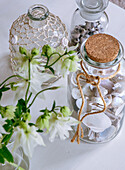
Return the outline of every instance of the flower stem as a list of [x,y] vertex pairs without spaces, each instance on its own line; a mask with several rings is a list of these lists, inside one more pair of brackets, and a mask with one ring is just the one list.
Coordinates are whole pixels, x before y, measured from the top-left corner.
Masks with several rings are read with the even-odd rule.
[[64,56],[59,54],[59,53],[56,52],[52,54],[51,55],[50,57],[55,54],[58,54],[60,56],[51,64],[47,66],[50,67],[56,63],[61,57],[62,57]]
[[24,79],[22,76],[18,75],[13,75],[9,77],[3,81],[0,85],[1,86],[10,79],[16,77],[23,79]]
[[60,87],[54,86],[56,87],[52,87],[44,89],[38,92],[33,99],[31,103],[28,107],[28,109],[31,107],[38,95],[45,91],[50,90],[55,90],[59,88]]
[[32,95],[32,92],[31,92],[27,100],[27,104],[28,103]]
[[31,62],[29,58],[28,63],[28,79],[29,77],[28,81],[28,85],[25,96],[25,101],[27,105],[27,98],[30,86],[30,78],[31,80],[30,73],[30,62]]

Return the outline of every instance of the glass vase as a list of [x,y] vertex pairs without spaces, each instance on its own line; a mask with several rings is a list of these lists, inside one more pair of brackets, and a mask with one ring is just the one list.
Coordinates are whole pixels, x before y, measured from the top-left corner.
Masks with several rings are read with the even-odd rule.
[[[66,39],[67,41],[68,34],[65,26],[62,22],[59,17],[49,12],[48,8],[42,5],[38,4],[30,7],[27,14],[20,15],[13,23],[10,30],[9,40],[9,44],[11,61],[12,68],[14,72],[14,73],[18,74],[18,68],[20,67],[20,63],[16,60],[13,58],[18,55],[20,46],[25,48],[30,51],[34,48],[40,49],[38,50],[42,53],[42,48],[45,44],[49,44],[53,47],[57,47],[61,45],[64,46],[66,45],[64,43]],[[44,82],[44,85],[49,85],[57,80],[62,76],[56,75],[56,70],[55,72],[55,77],[50,79],[46,82]],[[46,58],[44,57],[40,58],[41,60],[41,64],[46,62]],[[51,74],[53,73],[48,70],[46,70],[47,73]]]

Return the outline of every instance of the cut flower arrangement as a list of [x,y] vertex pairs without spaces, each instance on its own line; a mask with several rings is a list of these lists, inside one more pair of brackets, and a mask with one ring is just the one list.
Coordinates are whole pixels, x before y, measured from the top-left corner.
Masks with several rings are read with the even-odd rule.
[[[40,55],[39,49],[34,48],[30,51],[27,51],[26,48],[20,47],[18,55],[14,57],[18,64],[16,70],[16,74],[9,77],[3,81],[0,85],[0,99],[2,99],[3,93],[10,90],[15,91],[15,105],[8,105],[4,106],[0,105],[0,163],[3,164],[6,162],[14,166],[18,169],[22,170],[23,169],[14,163],[13,152],[16,149],[21,146],[25,154],[30,158],[32,157],[33,151],[36,146],[39,145],[45,146],[45,144],[40,133],[49,133],[50,137],[50,141],[54,141],[54,138],[58,136],[62,140],[63,140],[69,137],[69,131],[71,131],[73,126],[79,123],[75,118],[71,117],[72,112],[70,110],[67,106],[57,106],[55,101],[54,101],[50,110],[46,108],[41,110],[40,111],[41,115],[36,119],[36,123],[31,123],[31,117],[30,110],[36,98],[39,97],[44,98],[44,91],[55,90],[60,87],[55,86],[42,89],[41,85],[55,75],[55,69],[57,74],[64,76],[70,72],[75,72],[78,68],[78,63],[79,59],[74,50],[68,50],[61,46],[55,49],[48,45],[44,45],[42,49],[42,53]],[[13,140],[13,145],[12,152],[9,151],[8,144]],[[41,63],[41,57],[45,57],[46,61],[47,62]],[[18,77],[16,81],[11,81],[14,77]],[[53,72],[50,75],[46,70]]]

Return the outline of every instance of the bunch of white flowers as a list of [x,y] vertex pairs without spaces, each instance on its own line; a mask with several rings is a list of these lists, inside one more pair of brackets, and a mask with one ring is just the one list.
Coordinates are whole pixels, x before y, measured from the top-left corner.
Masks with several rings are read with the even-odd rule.
[[[13,151],[21,146],[23,149],[25,154],[30,158],[32,156],[34,148],[38,145],[46,146],[45,145],[41,135],[38,133],[42,133],[46,132],[50,134],[50,141],[54,141],[55,136],[59,136],[63,140],[69,137],[69,131],[71,131],[73,126],[79,123],[77,120],[71,117],[71,112],[69,108],[65,106],[61,107],[62,106],[56,106],[55,101],[54,102],[51,110],[45,109],[39,111],[42,113],[36,120],[35,124],[31,122],[31,118],[30,109],[34,102],[37,97],[41,95],[43,96],[43,92],[49,90],[55,90],[60,87],[49,87],[41,90],[41,85],[46,81],[53,77],[58,73],[64,76],[66,74],[71,71],[76,71],[77,67],[77,63],[79,60],[77,56],[78,55],[74,55],[75,51],[69,51],[61,47],[54,49],[48,45],[44,45],[42,49],[42,53],[40,54],[38,49],[35,48],[31,50],[31,53],[24,48],[20,47],[19,50],[19,55],[15,57],[16,62],[17,60],[17,65],[15,66],[16,74],[9,77],[3,81],[0,85],[0,100],[4,92],[11,90],[16,92],[15,98],[16,106],[10,105],[4,106],[0,105],[0,163],[4,164],[7,160],[11,165],[18,166],[14,164],[13,154],[8,150],[8,143],[14,138],[14,142]],[[15,77],[18,77],[17,81],[12,81],[7,84],[7,81]],[[46,62],[42,63],[41,60],[42,56],[46,58]],[[46,70],[50,70],[52,74],[48,73]]]

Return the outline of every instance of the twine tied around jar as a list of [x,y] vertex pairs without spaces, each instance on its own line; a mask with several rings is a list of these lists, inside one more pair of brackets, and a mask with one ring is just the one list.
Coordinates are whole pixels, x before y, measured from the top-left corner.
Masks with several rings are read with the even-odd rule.
[[[78,87],[82,98],[82,103],[79,113],[78,117],[78,121],[80,122],[77,127],[77,130],[71,141],[72,142],[74,142],[77,136],[77,143],[80,144],[80,128],[81,130],[81,138],[85,137],[84,136],[83,127],[82,129],[81,124],[84,118],[90,115],[97,114],[104,112],[106,109],[106,103],[103,96],[102,95],[99,85],[100,85],[101,80],[111,79],[111,78],[115,77],[120,70],[120,64],[119,64],[117,69],[115,73],[107,77],[102,78],[98,76],[89,75],[86,71],[84,67],[83,66],[83,60],[81,60],[80,64],[83,71],[84,72],[79,73],[76,78]],[[88,83],[92,85],[93,86],[97,87],[98,92],[101,99],[102,99],[103,103],[104,106],[102,110],[93,112],[87,113],[80,119],[81,115],[84,105],[84,96],[81,85],[80,86],[80,82],[79,79],[81,78],[86,80],[86,83]]]

